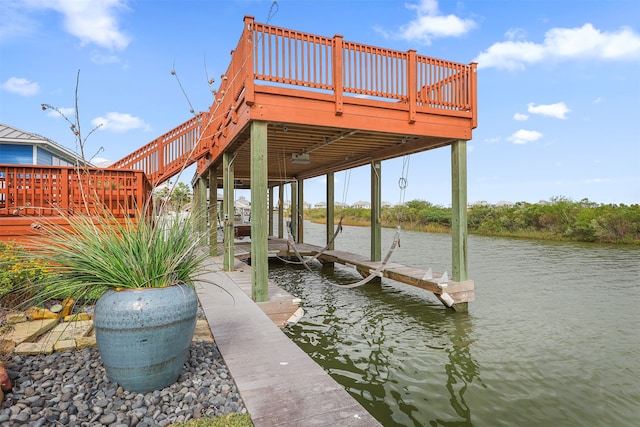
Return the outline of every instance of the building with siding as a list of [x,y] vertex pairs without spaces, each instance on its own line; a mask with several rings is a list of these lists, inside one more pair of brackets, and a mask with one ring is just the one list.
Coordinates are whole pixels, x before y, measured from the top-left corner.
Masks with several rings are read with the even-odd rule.
[[65,147],[45,137],[25,131],[0,123],[0,164],[25,165],[54,166],[73,166],[77,163],[83,163],[79,156]]

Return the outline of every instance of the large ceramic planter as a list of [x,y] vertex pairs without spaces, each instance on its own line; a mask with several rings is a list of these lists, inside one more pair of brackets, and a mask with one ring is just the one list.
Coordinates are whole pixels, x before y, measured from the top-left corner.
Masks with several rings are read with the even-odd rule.
[[108,290],[97,302],[94,315],[94,327],[99,351],[108,377],[127,390],[143,393],[161,389],[175,382],[188,356],[189,348],[195,329],[198,303],[195,291],[189,285],[177,285],[164,288],[146,288],[116,291]]

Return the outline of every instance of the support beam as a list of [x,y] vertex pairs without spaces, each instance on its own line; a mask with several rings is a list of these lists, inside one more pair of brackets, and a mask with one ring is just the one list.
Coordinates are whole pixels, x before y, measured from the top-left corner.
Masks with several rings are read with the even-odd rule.
[[298,204],[297,199],[298,195],[297,186],[297,181],[291,181],[291,204],[290,209],[291,215],[290,231],[292,235],[294,242],[298,242],[298,238],[297,234],[298,230]]
[[[457,140],[451,146],[452,197],[452,280],[458,282],[466,281],[468,279],[467,220],[467,158],[466,153],[467,141],[463,140]],[[453,307],[456,311],[468,311],[468,303],[466,303],[454,304]]]
[[224,260],[223,267],[225,271],[233,271],[235,262],[234,245],[234,177],[233,153],[226,151],[223,155],[223,210],[224,232]]
[[199,197],[199,190],[200,180],[198,179],[194,182],[192,182],[193,187],[192,188],[192,215],[191,219],[192,221],[191,226],[196,234],[199,234],[200,230],[200,218],[198,218],[199,212],[200,210],[199,205],[200,201]]
[[274,206],[274,188],[269,186],[268,191],[268,236],[273,236],[274,232],[274,222],[273,218]]
[[371,164],[371,241],[371,261],[381,261],[381,224],[380,220],[381,210],[381,161],[373,161]]
[[208,180],[205,174],[198,178],[197,185],[198,190],[197,193],[198,203],[197,216],[198,228],[198,232],[203,238],[201,243],[203,246],[206,245],[207,241],[205,237],[207,232],[207,190]]
[[279,187],[279,194],[278,217],[278,238],[282,239],[285,235],[284,230],[285,225],[284,216],[284,193],[285,195],[284,187],[284,183],[281,183]]
[[251,126],[251,253],[252,291],[252,299],[257,302],[263,302],[268,301],[268,236],[267,175],[268,162],[267,153],[267,123],[262,121],[253,121]]
[[304,243],[304,220],[303,222],[304,216],[304,180],[298,180],[298,186],[297,190],[298,194],[297,201],[298,207],[297,212],[298,210],[297,231],[297,243]]
[[[329,243],[334,233],[335,211],[335,177],[333,172],[329,172],[326,176],[326,243]],[[330,251],[335,249],[333,241],[328,248]]]
[[213,166],[210,167],[208,172],[209,176],[209,207],[208,211],[209,235],[209,252],[210,256],[218,256],[218,251],[217,241],[218,239],[218,216],[217,189],[218,185],[217,174],[217,168]]

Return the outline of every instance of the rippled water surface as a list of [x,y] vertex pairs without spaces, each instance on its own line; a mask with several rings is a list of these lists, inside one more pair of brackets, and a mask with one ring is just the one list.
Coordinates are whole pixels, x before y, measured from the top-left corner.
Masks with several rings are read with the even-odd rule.
[[[336,264],[334,270],[313,262],[313,273],[292,264],[271,264],[270,277],[289,292],[301,298],[306,314],[298,324],[284,331],[385,426],[636,426],[640,419],[640,249],[542,242],[469,236],[469,277],[475,281],[476,301],[470,303],[469,313],[456,313],[444,308],[431,293],[387,280],[353,289],[338,289],[334,283],[350,284],[360,279],[353,269]],[[401,246],[393,254],[391,261],[450,273],[451,236],[402,231]],[[346,227],[336,240],[336,249],[369,255],[369,227]],[[305,222],[305,242],[324,245],[324,226]],[[390,244],[395,230],[384,229],[383,234],[383,257]]]

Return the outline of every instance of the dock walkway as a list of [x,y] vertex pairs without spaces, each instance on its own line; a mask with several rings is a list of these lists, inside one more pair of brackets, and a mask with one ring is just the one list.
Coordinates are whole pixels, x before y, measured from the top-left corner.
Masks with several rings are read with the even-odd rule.
[[381,425],[351,395],[279,329],[250,297],[251,268],[239,261],[234,272],[223,272],[223,257],[212,257],[206,279],[213,283],[201,282],[197,287],[198,295],[216,343],[237,385],[240,394],[255,426],[377,426]]

